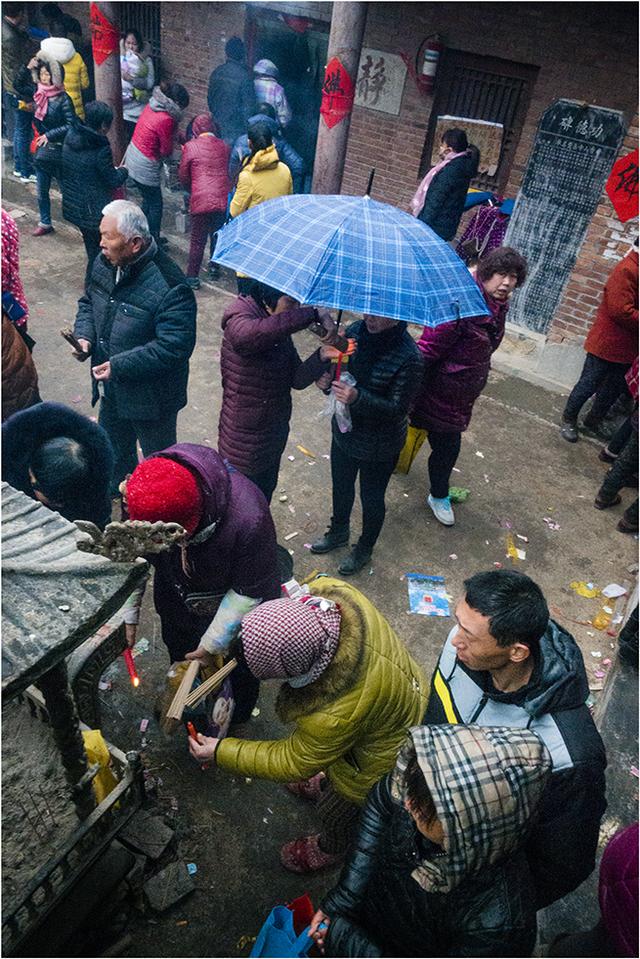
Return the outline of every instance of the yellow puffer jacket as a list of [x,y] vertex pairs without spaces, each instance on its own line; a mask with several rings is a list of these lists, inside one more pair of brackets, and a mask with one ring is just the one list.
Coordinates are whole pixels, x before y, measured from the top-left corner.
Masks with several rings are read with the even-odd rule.
[[85,115],[82,95],[82,91],[88,88],[90,82],[87,67],[82,57],[75,49],[71,41],[66,38],[52,37],[42,40],[40,51],[46,59],[51,57],[61,63],[64,69],[64,86],[65,90],[72,100],[76,114],[80,120],[84,121]]
[[230,208],[231,217],[235,217],[246,210],[268,200],[279,196],[291,194],[293,190],[291,174],[288,166],[280,161],[274,144],[264,150],[258,151],[254,156],[239,173],[237,187]]
[[243,775],[284,782],[304,779],[324,770],[338,794],[352,802],[362,804],[371,786],[392,769],[409,727],[420,724],[424,715],[428,696],[428,685],[425,675],[383,616],[355,587],[330,577],[318,577],[309,584],[312,594],[327,597],[340,605],[342,619],[339,645],[334,659],[318,680],[306,687],[294,688],[286,683],[281,686],[276,707],[280,720],[296,725],[288,738],[274,741],[252,741],[230,738],[221,741],[216,753],[216,763],[226,770]]

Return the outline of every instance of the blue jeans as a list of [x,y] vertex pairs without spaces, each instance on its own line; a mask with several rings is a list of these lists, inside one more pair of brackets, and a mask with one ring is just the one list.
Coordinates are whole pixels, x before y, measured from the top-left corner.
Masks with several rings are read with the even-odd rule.
[[31,159],[30,148],[30,144],[33,136],[32,125],[33,113],[16,108],[15,113],[15,123],[13,140],[14,166],[17,172],[21,173],[25,178],[31,175],[36,171]]
[[141,207],[148,221],[149,229],[155,239],[159,240],[163,211],[163,202],[161,186],[148,186],[134,180],[135,185],[142,197]]
[[40,225],[47,226],[51,226],[51,205],[49,193],[52,179],[52,173],[48,170],[36,166],[37,188],[37,194],[39,213],[39,219]]

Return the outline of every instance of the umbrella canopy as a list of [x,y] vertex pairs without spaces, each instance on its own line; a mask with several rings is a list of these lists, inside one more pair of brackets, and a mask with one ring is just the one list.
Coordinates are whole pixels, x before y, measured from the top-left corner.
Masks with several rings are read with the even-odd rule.
[[292,195],[266,201],[240,215],[219,232],[213,261],[263,282],[307,304],[387,317],[433,327],[461,317],[489,314],[482,293],[465,266],[450,247],[421,221],[391,206],[364,196]]

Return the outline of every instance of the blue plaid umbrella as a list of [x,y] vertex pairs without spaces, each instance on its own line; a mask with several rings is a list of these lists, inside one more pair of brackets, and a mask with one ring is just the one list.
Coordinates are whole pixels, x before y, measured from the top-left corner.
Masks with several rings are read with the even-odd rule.
[[219,232],[213,261],[263,282],[303,303],[387,317],[432,327],[462,317],[489,314],[483,296],[466,267],[449,246],[421,221],[391,206],[363,196],[292,195],[269,200],[239,215]]

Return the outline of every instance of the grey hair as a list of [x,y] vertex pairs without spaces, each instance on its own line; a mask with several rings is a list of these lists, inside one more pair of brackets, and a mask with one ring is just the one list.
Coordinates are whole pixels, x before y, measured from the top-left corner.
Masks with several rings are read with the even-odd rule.
[[103,216],[113,216],[116,220],[117,230],[127,241],[137,237],[147,241],[151,236],[146,216],[138,205],[130,201],[120,199],[111,202],[104,207],[102,211]]

